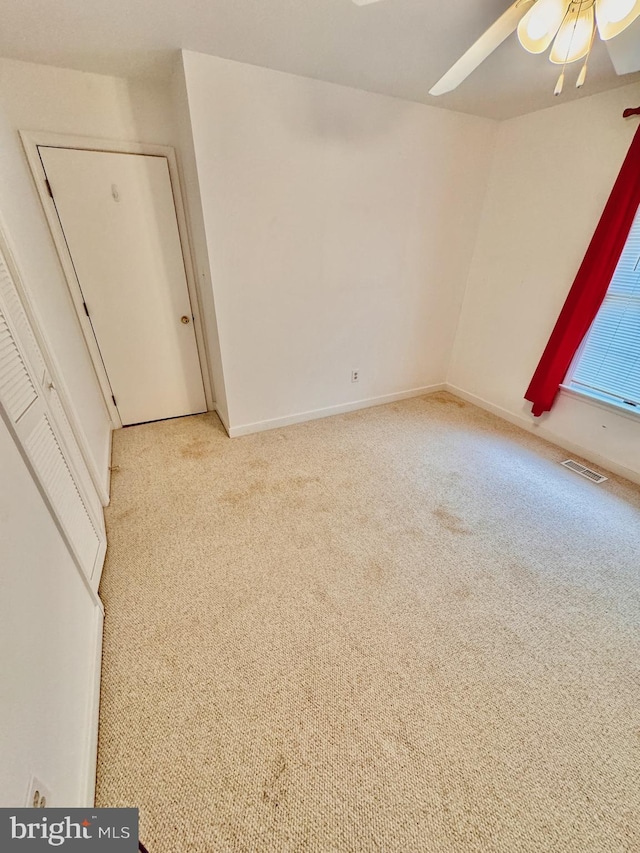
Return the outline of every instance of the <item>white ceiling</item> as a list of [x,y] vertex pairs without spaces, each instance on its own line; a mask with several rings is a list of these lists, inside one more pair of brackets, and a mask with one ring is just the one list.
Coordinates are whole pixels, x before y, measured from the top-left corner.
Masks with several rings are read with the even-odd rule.
[[559,71],[546,57],[527,54],[512,35],[457,91],[435,99],[427,91],[480,34],[510,5],[510,0],[393,0],[358,7],[349,0],[0,0],[0,56],[115,75],[167,77],[177,49],[184,48],[452,109],[495,118],[507,118],[639,80],[638,74],[617,77],[604,44],[595,44],[586,85],[578,92],[569,78],[560,99],[551,94]]

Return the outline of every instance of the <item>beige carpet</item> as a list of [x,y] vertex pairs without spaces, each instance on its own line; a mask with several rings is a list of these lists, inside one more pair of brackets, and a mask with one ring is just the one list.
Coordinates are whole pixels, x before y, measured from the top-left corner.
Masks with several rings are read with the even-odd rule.
[[596,486],[556,464],[567,454],[445,394],[440,394],[229,441],[213,414],[131,428],[115,434],[113,500],[108,512],[109,552],[101,589],[106,615],[97,805],[141,807],[142,838],[152,853],[318,851],[472,853],[534,851],[629,853],[640,850],[640,600],[640,492],[619,480]]

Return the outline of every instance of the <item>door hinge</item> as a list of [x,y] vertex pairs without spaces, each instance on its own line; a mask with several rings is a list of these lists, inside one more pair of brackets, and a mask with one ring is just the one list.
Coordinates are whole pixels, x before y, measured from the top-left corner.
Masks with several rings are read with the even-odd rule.
[[52,200],[54,198],[52,190],[50,183],[48,179],[45,179],[45,183],[47,190],[48,193]]
[[86,302],[83,301],[83,306],[85,313],[87,317],[90,317],[87,305],[86,306]]
[[115,396],[112,393],[112,399],[114,406],[116,406],[117,408],[117,404]]

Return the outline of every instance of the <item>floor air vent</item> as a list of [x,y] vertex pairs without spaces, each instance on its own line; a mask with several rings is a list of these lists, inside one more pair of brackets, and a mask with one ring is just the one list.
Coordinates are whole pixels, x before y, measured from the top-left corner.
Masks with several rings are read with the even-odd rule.
[[569,459],[562,462],[561,464],[584,477],[596,483],[600,483],[607,480],[608,478],[599,473],[580,464],[573,460]]

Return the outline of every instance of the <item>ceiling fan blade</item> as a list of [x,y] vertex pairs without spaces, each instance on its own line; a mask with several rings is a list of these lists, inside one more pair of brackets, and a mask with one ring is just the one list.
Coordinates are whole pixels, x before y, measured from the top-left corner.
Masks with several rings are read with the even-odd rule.
[[505,12],[465,53],[434,86],[430,89],[429,94],[438,96],[446,93],[456,88],[510,35],[516,30],[519,22],[535,0],[517,0]]

